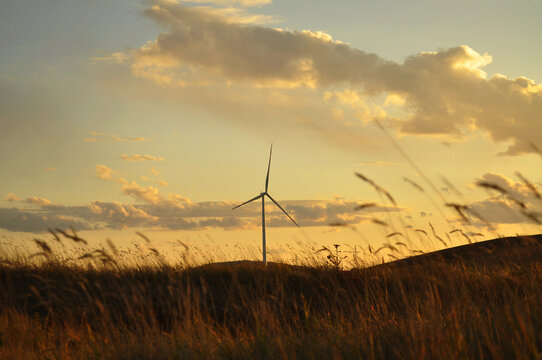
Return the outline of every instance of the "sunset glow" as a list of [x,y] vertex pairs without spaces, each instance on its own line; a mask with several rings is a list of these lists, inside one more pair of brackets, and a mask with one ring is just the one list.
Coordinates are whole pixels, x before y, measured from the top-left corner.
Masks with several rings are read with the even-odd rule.
[[21,1],[3,3],[0,15],[0,151],[0,234],[5,252],[34,251],[33,238],[51,239],[48,229],[73,229],[93,246],[101,246],[108,239],[119,247],[148,246],[141,233],[174,262],[182,246],[189,247],[198,261],[257,259],[261,258],[261,208],[255,202],[232,212],[232,208],[264,190],[270,143],[274,144],[269,192],[300,225],[299,229],[271,202],[266,208],[269,258],[293,262],[326,246],[339,243],[344,249],[377,248],[400,235],[410,248],[426,251],[506,235],[541,233],[542,215],[542,136],[542,49],[540,44],[542,3],[533,1],[383,1],[379,2],[250,0],[138,1],[119,0]]

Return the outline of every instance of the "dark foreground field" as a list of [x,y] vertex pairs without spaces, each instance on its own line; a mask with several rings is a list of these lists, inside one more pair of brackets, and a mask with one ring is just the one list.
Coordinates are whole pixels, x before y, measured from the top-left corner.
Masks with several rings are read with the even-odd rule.
[[542,235],[527,238],[498,239],[370,268],[341,271],[329,268],[296,267],[272,264],[267,269],[256,263],[218,264],[182,270],[166,266],[156,266],[143,269],[85,269],[54,264],[37,266],[3,263],[0,268],[0,359],[159,359],[224,358],[375,359],[528,359],[542,358]]

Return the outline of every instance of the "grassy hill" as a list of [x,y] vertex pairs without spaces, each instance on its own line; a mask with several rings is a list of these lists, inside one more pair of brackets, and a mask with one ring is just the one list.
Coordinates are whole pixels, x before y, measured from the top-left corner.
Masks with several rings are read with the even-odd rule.
[[157,265],[146,268],[86,268],[63,265],[54,261],[38,266],[4,262],[0,266],[0,359],[97,359],[263,358],[342,359],[482,359],[541,358],[542,352],[542,235],[526,237],[505,238],[447,249],[369,268],[344,271],[322,267],[307,267],[271,264],[266,268],[261,263],[249,262],[214,264],[186,269]]

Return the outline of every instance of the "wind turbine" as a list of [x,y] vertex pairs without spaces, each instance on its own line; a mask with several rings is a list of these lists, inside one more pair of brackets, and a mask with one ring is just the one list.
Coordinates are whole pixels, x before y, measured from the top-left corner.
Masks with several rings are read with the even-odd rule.
[[265,219],[265,198],[267,196],[296,226],[300,227],[296,222],[271,196],[268,192],[269,179],[271,158],[272,152],[272,143],[271,145],[270,154],[266,179],[265,184],[265,191],[261,193],[253,198],[239,205],[235,206],[232,210],[233,210],[261,198],[262,200],[262,241],[263,261],[264,265],[267,265],[266,256],[266,242]]

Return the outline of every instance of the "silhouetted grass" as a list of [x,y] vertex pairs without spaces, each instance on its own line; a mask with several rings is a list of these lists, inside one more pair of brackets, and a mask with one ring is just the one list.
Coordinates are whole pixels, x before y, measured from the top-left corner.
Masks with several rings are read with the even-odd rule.
[[39,265],[22,262],[3,262],[0,266],[0,359],[102,359],[268,358],[339,359],[485,359],[540,358],[542,346],[542,236],[484,242],[363,269],[341,270],[333,266],[295,266],[271,263],[267,268],[256,262],[221,263],[189,268],[180,268],[158,263],[145,267],[124,267],[105,260],[102,266],[69,265],[58,261],[52,256]]

